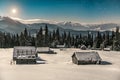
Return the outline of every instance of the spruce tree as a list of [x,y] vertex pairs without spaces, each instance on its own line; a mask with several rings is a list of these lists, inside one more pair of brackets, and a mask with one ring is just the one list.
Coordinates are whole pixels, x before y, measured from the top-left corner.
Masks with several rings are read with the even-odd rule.
[[46,24],[45,29],[45,34],[44,37],[45,35],[44,39],[45,37],[44,41],[45,39],[44,43],[45,42],[44,45],[45,46],[49,46],[49,41],[48,30],[48,26]]
[[26,29],[25,27],[24,34],[24,36],[27,40],[28,34],[27,27]]
[[67,42],[67,35],[65,31],[64,30],[63,37],[63,43],[66,44]]
[[113,50],[120,51],[120,38],[119,27],[116,27],[116,31],[115,36],[113,43]]
[[97,35],[95,38],[93,45],[94,48],[100,48],[100,46],[102,42],[102,37],[100,32],[98,30]]
[[71,35],[69,31],[67,38],[67,46],[70,47],[71,47]]
[[58,29],[57,27],[56,34],[56,38],[59,42],[60,38],[59,27]]
[[23,33],[21,32],[19,40],[20,44],[20,46],[25,46],[25,38]]
[[38,32],[36,38],[35,42],[36,46],[40,47],[43,46],[43,33],[42,35],[43,30],[42,27],[41,27]]

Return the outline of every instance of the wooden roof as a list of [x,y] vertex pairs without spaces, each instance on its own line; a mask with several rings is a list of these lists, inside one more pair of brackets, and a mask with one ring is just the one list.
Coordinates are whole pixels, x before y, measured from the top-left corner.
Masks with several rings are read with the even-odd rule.
[[16,46],[15,48],[14,46],[13,57],[18,57],[20,55],[35,55],[36,53],[36,48],[32,46]]
[[32,46],[16,46],[15,45],[14,50],[23,50],[32,51],[30,50],[35,51],[36,51],[36,48]]
[[50,51],[50,48],[48,47],[37,47],[36,51],[42,52],[46,51]]
[[72,55],[74,56],[78,59],[77,60],[83,61],[87,61],[91,60],[94,61],[98,60],[102,60],[97,52],[76,52]]

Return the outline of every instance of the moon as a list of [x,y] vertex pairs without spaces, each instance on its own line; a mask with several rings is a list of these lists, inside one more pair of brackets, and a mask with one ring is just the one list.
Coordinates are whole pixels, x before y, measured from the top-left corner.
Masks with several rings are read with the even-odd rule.
[[14,14],[18,13],[17,12],[17,10],[15,8],[10,11]]

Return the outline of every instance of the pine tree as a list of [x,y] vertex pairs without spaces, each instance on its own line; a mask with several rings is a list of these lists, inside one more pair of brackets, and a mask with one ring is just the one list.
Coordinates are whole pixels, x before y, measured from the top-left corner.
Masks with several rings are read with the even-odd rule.
[[83,44],[82,35],[80,33],[78,40],[79,47]]
[[49,41],[48,30],[48,26],[46,24],[45,29],[45,36],[44,34],[45,38],[44,36],[45,40],[44,46],[49,46]]
[[66,44],[67,42],[67,36],[65,31],[64,30],[63,37],[63,43]]
[[49,36],[49,46],[51,46],[52,40],[52,36],[50,31]]
[[60,38],[59,27],[58,29],[57,27],[56,34],[56,38],[59,42]]
[[70,47],[71,47],[71,35],[69,31],[67,38],[67,46]]
[[78,40],[79,36],[77,35],[76,34],[75,41],[75,47],[78,48],[79,43],[78,45],[79,42],[79,38]]
[[31,45],[34,46],[35,46],[35,37],[31,37]]
[[92,47],[93,41],[93,37],[91,33],[91,32],[88,31],[88,33],[86,43],[87,43],[86,46]]
[[43,33],[42,35],[43,30],[42,27],[41,27],[38,32],[36,38],[35,42],[36,46],[40,47],[43,46]]
[[27,40],[28,34],[27,27],[26,29],[25,27],[24,34],[24,36]]
[[26,46],[30,45],[30,41],[31,42],[28,36],[28,33],[27,28],[25,28],[24,32],[23,36],[24,34],[24,42],[25,46]]
[[18,33],[17,35],[16,33],[16,46],[20,46],[19,37]]
[[75,44],[74,34],[73,36],[72,34],[71,46],[74,46]]
[[94,41],[93,46],[95,48],[100,48],[100,46],[102,42],[102,37],[100,32],[98,30],[97,35]]
[[55,36],[55,30],[53,30],[52,40],[54,41],[56,39]]
[[113,49],[113,43],[115,36],[115,32],[113,30],[109,40],[109,46],[110,44],[112,51]]
[[48,27],[49,26],[45,25],[45,35],[47,38],[48,34]]
[[116,27],[115,40],[114,38],[113,45],[113,50],[120,51],[120,38],[119,27]]
[[20,46],[25,46],[25,38],[23,33],[21,32],[19,40],[20,44]]
[[106,32],[105,34],[105,38],[103,42],[104,42],[104,47],[105,47],[109,46],[110,42],[109,39],[110,41],[109,36],[109,32]]

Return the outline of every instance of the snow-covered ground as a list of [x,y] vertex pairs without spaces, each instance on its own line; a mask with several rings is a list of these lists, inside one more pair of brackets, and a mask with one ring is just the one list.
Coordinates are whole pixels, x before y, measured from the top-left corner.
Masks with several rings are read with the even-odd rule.
[[[46,64],[42,64],[28,65],[10,65],[10,62],[12,58],[13,49],[12,48],[10,49],[0,49],[0,80],[120,80],[120,52],[110,51],[97,51],[101,57],[104,62],[103,61],[102,65],[77,65],[72,63],[71,56],[72,55],[74,51],[80,51],[82,50],[71,48],[72,49],[67,49],[63,51],[58,50],[60,49],[55,49],[53,50],[57,52],[57,54],[39,54],[40,58],[46,60]],[[88,51],[87,49],[86,51]]]

